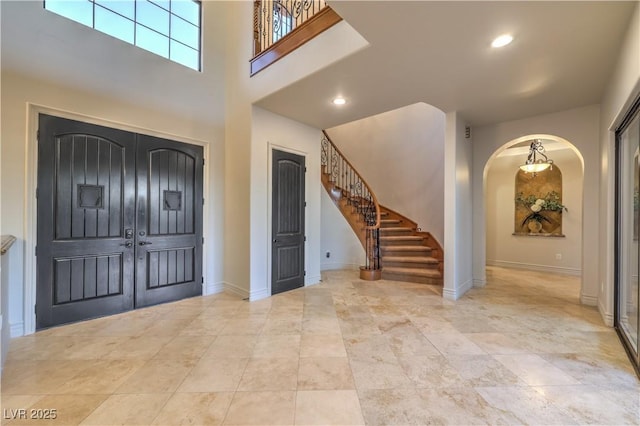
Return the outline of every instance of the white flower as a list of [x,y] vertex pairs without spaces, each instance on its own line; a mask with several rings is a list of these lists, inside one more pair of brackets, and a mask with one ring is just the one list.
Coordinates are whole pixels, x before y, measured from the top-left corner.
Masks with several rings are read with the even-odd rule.
[[536,213],[541,211],[542,209],[541,205],[537,204],[534,204],[530,207],[532,211]]
[[537,199],[535,203],[537,205],[542,206],[547,202],[543,199]]

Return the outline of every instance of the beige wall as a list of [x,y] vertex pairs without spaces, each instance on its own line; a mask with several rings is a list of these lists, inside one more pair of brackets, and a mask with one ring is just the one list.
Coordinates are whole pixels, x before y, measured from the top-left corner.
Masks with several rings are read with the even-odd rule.
[[636,4],[623,45],[621,47],[615,70],[610,80],[601,105],[599,144],[599,154],[600,160],[598,169],[601,191],[599,199],[599,209],[600,217],[598,225],[600,243],[597,255],[599,260],[599,266],[597,279],[598,307],[605,320],[609,325],[613,325],[614,305],[614,276],[615,196],[615,129],[620,123],[631,104],[640,94],[640,4]]
[[[207,43],[203,73],[198,73],[44,10],[40,2],[2,2],[2,19],[1,130],[2,232],[18,236],[9,276],[10,325],[13,336],[34,331],[33,305],[35,301],[34,247],[35,243],[35,211],[36,145],[34,133],[37,126],[36,107],[43,107],[50,113],[106,125],[204,145],[207,162],[205,169],[205,195],[206,199],[204,224],[206,257],[204,261],[205,293],[221,289],[224,275],[223,241],[224,237],[224,119],[221,96],[222,84],[213,84],[222,74],[223,67],[216,44]],[[217,16],[215,3],[203,8],[203,20],[213,23]],[[219,25],[207,25],[205,36],[216,38]],[[200,105],[209,105],[208,111]]]
[[[563,214],[562,226],[564,237],[540,237],[514,236],[514,217],[515,177],[520,165],[525,161],[526,154],[519,155],[499,156],[490,162],[487,172],[485,197],[486,213],[486,261],[488,265],[494,265],[577,275],[581,274],[582,206],[582,163],[572,149],[560,149],[546,152],[554,161],[554,167],[558,167],[562,173],[562,202],[569,210]],[[555,259],[558,253],[562,259]]]
[[[365,252],[363,247],[356,235],[338,208],[329,196],[324,188],[321,189],[321,227],[322,231],[321,236],[321,270],[346,269],[357,269],[365,264]],[[328,252],[331,257],[325,257]]]
[[431,233],[442,245],[444,237],[444,150],[445,114],[438,109],[424,103],[418,103],[329,129],[327,132],[335,144],[369,184],[380,203],[408,217],[417,223],[420,228]]
[[[578,150],[584,161],[584,193],[590,195],[591,199],[599,199],[599,182],[597,170],[600,164],[598,145],[599,121],[599,106],[594,105],[581,108],[488,126],[474,129],[473,160],[474,164],[473,177],[474,231],[473,251],[474,280],[479,284],[485,281],[486,249],[486,174],[490,160],[507,146],[530,136],[542,134],[551,135],[551,139],[564,140],[571,144]],[[581,302],[593,305],[597,303],[598,250],[599,244],[597,232],[592,231],[598,227],[598,209],[583,209],[582,226],[582,245],[580,249],[582,261]]]
[[[270,280],[267,254],[271,244],[269,238],[269,199],[264,188],[269,171],[268,152],[269,142],[291,149],[312,153],[312,145],[316,143],[319,157],[320,141],[320,131],[280,117],[253,106],[258,100],[279,89],[366,46],[366,41],[344,22],[339,23],[253,77],[249,76],[248,60],[252,54],[252,21],[245,18],[253,13],[253,2],[225,2],[225,21],[226,61],[225,134],[226,149],[225,154],[225,283],[229,289],[254,299],[267,296],[269,287],[265,284]],[[318,187],[313,199],[308,201],[308,217],[317,219],[308,223],[320,229],[319,163],[313,153],[311,166],[308,166],[308,176],[317,176]],[[306,256],[313,265],[307,272],[307,283],[319,279],[320,247],[318,230],[317,241],[311,242]],[[284,135],[289,132],[293,135],[304,135],[297,141]]]
[[305,176],[305,233],[306,239],[305,248],[305,285],[315,284],[320,281],[320,243],[321,239],[320,226],[320,192],[322,188],[320,180],[320,149],[321,131],[264,110],[258,107],[253,107],[252,116],[251,192],[251,290],[249,295],[252,300],[263,298],[271,295],[271,251],[272,203],[271,158],[274,149],[291,152],[305,157],[307,172]]
[[472,243],[475,237],[475,230],[473,226],[474,211],[472,203],[472,183],[473,161],[472,149],[473,139],[465,139],[465,129],[467,125],[463,117],[454,111],[446,114],[444,167],[445,197],[444,202],[445,228],[443,249],[444,253],[444,282],[443,297],[455,300],[459,298],[473,286],[473,273],[472,266],[473,258]]

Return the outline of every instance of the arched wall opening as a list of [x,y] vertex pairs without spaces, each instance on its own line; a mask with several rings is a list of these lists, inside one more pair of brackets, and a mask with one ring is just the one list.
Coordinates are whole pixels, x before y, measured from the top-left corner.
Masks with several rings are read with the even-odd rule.
[[[584,267],[582,267],[583,251],[583,211],[585,207],[584,186],[584,159],[579,149],[571,142],[561,137],[550,134],[530,134],[507,141],[495,150],[485,163],[483,173],[484,222],[486,265],[580,276],[580,295],[582,293]],[[518,228],[519,221],[515,220],[516,175],[520,165],[524,163],[529,151],[529,144],[534,138],[542,141],[546,151],[546,155],[554,161],[554,167],[562,171],[562,181],[561,185],[562,203],[568,208],[562,215],[562,232],[554,235],[546,234],[529,234]],[[534,179],[545,179],[544,172],[540,172]]]

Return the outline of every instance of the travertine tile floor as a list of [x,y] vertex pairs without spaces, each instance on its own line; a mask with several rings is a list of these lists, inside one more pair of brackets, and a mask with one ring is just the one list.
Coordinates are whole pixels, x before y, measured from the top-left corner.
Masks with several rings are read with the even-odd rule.
[[323,424],[415,425],[434,424],[640,424],[640,385],[613,330],[604,326],[596,309],[578,305],[578,279],[489,267],[487,288],[474,289],[456,303],[442,299],[437,288],[389,281],[362,282],[353,271],[325,272],[321,284],[251,303],[229,294],[197,298],[57,328],[13,340],[2,378],[2,416],[12,418],[18,410],[56,409],[55,421],[3,419],[3,424],[163,425],[186,424],[214,425]]

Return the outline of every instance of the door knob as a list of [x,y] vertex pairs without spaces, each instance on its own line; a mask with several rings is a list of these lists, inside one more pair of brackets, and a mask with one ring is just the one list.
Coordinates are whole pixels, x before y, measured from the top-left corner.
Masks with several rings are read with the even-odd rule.
[[273,239],[273,243],[277,243],[279,241],[277,239]]
[[119,245],[122,246],[129,248],[132,247],[133,243],[130,241],[128,241],[122,244]]
[[140,241],[139,244],[141,246],[150,245],[153,243],[146,241]]

